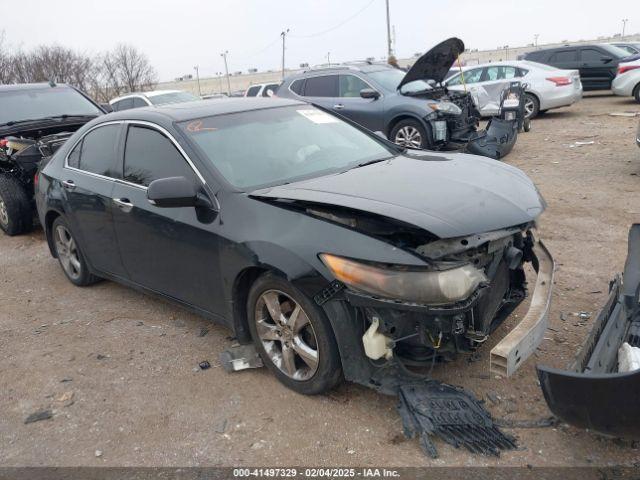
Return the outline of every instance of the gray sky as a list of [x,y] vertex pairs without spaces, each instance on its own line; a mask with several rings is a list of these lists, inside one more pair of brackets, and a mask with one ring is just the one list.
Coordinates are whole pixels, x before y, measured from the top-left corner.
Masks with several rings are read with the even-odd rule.
[[[326,62],[327,52],[331,52],[331,62],[382,56],[386,54],[385,0],[181,0],[84,0],[2,0],[5,21],[0,25],[10,46],[28,48],[41,44],[59,44],[90,53],[111,48],[119,42],[132,43],[148,55],[162,80],[169,80],[186,73],[193,73],[193,66],[199,64],[202,77],[224,70],[220,52],[228,49],[230,72],[249,68],[278,69],[281,61],[281,45],[279,34],[285,27],[290,29],[287,45],[287,66],[294,67],[303,62],[314,64]],[[455,0],[391,0],[391,22],[395,27],[397,56],[403,57],[422,52],[447,37],[456,36],[462,38],[468,48],[486,49],[504,45],[518,46],[533,42],[533,34],[539,34],[539,43],[555,42],[567,39],[575,40],[619,33],[622,28],[622,18],[628,18],[627,33],[640,32],[640,16],[636,0],[617,0],[614,8],[608,8],[599,0]],[[339,25],[351,17],[349,21],[327,33],[321,33]]]

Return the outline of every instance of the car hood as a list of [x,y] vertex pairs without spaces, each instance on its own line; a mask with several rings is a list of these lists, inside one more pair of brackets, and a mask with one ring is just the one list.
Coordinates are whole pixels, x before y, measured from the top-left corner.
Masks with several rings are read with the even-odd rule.
[[404,85],[417,80],[434,80],[439,83],[443,81],[454,63],[460,54],[464,53],[464,43],[458,38],[452,37],[438,44],[419,58],[417,60],[399,84],[397,88],[399,89]]
[[252,192],[250,196],[266,199],[282,199],[309,202],[350,208],[379,215],[413,225],[442,238],[450,238],[486,232],[532,222],[542,213],[546,205],[532,181],[520,170],[494,160],[469,154],[429,154],[422,152],[416,155],[397,156],[392,159],[334,174]]

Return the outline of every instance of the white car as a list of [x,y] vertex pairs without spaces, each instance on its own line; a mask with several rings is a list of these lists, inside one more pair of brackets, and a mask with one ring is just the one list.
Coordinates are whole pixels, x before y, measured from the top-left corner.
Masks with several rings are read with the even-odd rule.
[[279,86],[279,83],[266,83],[264,84],[258,84],[250,86],[244,93],[244,97],[272,97],[276,92]]
[[151,106],[159,106],[174,103],[179,103],[200,100],[198,96],[179,90],[156,90],[147,92],[131,93],[112,99],[109,103],[114,111],[118,111]]
[[461,72],[453,75],[444,82],[450,90],[461,90],[468,89],[479,101],[478,108],[482,116],[493,116],[499,114],[500,94],[512,81],[520,81],[527,84],[526,90],[525,113],[527,118],[532,118],[541,112],[571,105],[581,99],[583,90],[578,70],[561,70],[550,66],[529,61],[502,61],[487,64],[463,67]]
[[615,95],[624,96],[628,97],[632,95],[639,104],[640,102],[640,60],[637,60],[629,62],[621,63],[618,66],[618,71],[616,76],[612,83],[612,90]]

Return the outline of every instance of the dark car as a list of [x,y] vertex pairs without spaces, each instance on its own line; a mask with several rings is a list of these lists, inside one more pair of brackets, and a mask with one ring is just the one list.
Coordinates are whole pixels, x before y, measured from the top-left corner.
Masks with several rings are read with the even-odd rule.
[[595,90],[606,90],[611,88],[611,84],[617,73],[618,64],[624,59],[629,57],[629,52],[613,45],[607,44],[589,44],[585,45],[567,45],[560,47],[536,50],[523,54],[523,59],[553,66],[562,69],[579,70],[584,91]]
[[50,156],[79,128],[87,122],[104,113],[104,110],[83,93],[71,86],[53,83],[6,85],[0,86],[0,229],[9,235],[16,235],[32,229],[34,215],[33,186],[34,175],[42,158]]
[[316,68],[286,78],[277,92],[277,96],[303,100],[336,112],[373,131],[382,132],[391,140],[400,145],[413,148],[446,149],[464,146],[476,138],[479,116],[470,94],[464,92],[448,91],[439,85],[444,81],[456,59],[464,50],[464,44],[456,37],[441,43],[420,57],[407,73],[387,64],[367,62],[347,64]]
[[[74,135],[40,171],[36,199],[51,254],[58,258],[67,278],[80,287],[106,278],[164,297],[231,328],[241,344],[254,342],[265,363],[285,385],[308,395],[329,389],[343,378],[376,387],[374,378],[392,371],[384,366],[395,359],[428,366],[436,354],[447,357],[480,346],[512,307],[525,297],[524,263],[549,261],[533,238],[532,227],[546,206],[530,179],[520,170],[479,156],[406,150],[350,122],[301,102],[278,98],[256,98],[180,104],[160,108],[116,112],[90,122]],[[499,373],[512,373],[537,346],[545,327],[552,278],[545,276],[534,291],[535,308],[521,330],[510,334],[521,347],[504,346],[492,358]]]

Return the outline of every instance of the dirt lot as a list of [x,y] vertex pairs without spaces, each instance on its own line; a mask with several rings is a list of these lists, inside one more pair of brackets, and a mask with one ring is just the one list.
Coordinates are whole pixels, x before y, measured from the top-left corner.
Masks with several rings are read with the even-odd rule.
[[[434,465],[631,465],[640,459],[640,445],[606,439],[569,427],[508,430],[518,437],[521,450],[504,453],[499,459],[472,455],[436,441],[441,457],[433,461],[422,454],[417,442],[403,440],[394,400],[355,385],[344,385],[329,395],[305,398],[284,388],[264,369],[227,374],[218,365],[218,354],[231,344],[230,332],[173,306],[109,282],[82,289],[71,286],[47,250],[41,229],[31,235],[0,240],[0,465],[118,466],[363,465],[411,466]],[[558,262],[548,336],[536,353],[511,380],[488,375],[488,351],[522,315],[522,305],[483,349],[479,361],[461,360],[435,370],[436,377],[469,388],[486,401],[495,417],[523,420],[549,416],[535,377],[534,365],[537,361],[563,368],[589,329],[572,312],[595,312],[605,299],[609,279],[622,268],[626,252],[626,236],[630,223],[640,220],[640,151],[633,141],[638,119],[607,116],[610,111],[640,111],[638,104],[615,97],[600,95],[587,97],[574,107],[550,112],[533,123],[533,131],[520,137],[507,162],[521,168],[534,179],[549,205],[538,231]],[[53,418],[25,425],[25,417],[42,408],[52,408]],[[214,367],[207,371],[197,370],[198,362],[208,359]],[[569,147],[576,141],[595,141],[592,145]]]

